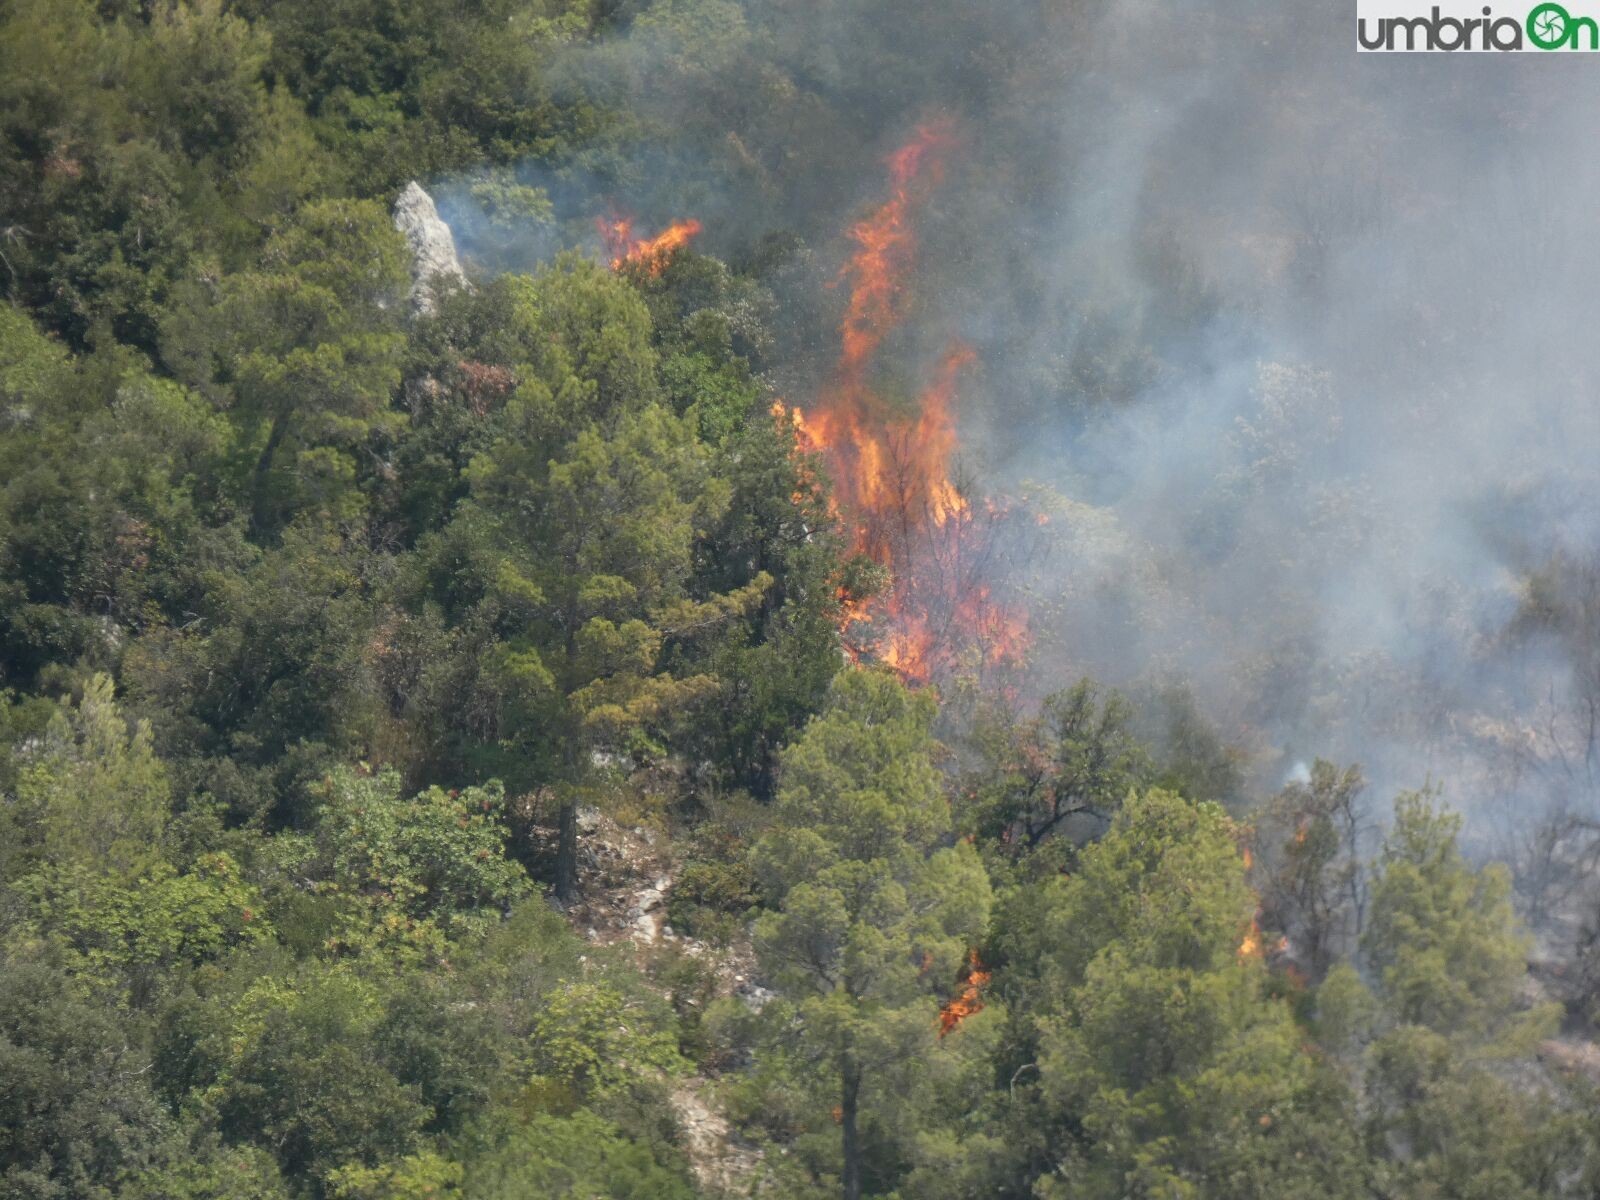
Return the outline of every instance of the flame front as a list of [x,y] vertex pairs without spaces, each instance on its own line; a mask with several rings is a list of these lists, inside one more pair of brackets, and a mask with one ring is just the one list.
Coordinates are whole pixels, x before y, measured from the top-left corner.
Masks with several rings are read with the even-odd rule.
[[992,973],[984,969],[975,950],[970,955],[962,991],[941,1008],[939,1037],[947,1035],[963,1021],[983,1008],[981,994],[983,988],[991,978]]
[[634,237],[633,220],[625,217],[597,218],[596,225],[612,269],[619,270],[630,264],[636,264],[652,276],[659,275],[671,257],[702,231],[701,223],[694,219],[675,221],[654,237],[643,239]]
[[774,406],[779,419],[792,422],[799,450],[821,454],[833,478],[835,511],[846,524],[852,549],[891,571],[891,590],[863,605],[845,598],[845,643],[852,658],[868,652],[912,682],[925,682],[964,645],[978,644],[987,663],[1016,661],[1027,646],[1026,620],[993,601],[983,575],[991,565],[990,541],[1002,510],[992,507],[978,514],[951,476],[951,462],[959,446],[954,410],[959,385],[978,359],[973,349],[952,338],[911,412],[902,411],[873,390],[868,375],[885,337],[906,318],[907,279],[916,257],[915,213],[942,177],[944,156],[954,142],[949,121],[930,122],[888,159],[890,197],[848,231],[855,248],[837,280],[850,288],[840,327],[840,352],[832,379],[809,411]]

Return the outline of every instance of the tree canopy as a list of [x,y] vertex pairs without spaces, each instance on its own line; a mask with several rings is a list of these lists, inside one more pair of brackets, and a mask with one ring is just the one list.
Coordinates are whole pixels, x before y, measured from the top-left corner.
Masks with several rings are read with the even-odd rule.
[[[1567,708],[1550,693],[1549,752],[1475,708],[1462,721],[1511,747],[1494,787],[1559,773],[1541,872],[1511,873],[1482,834],[1388,746],[1364,769],[1281,745],[1360,672],[1312,688],[1313,639],[1286,636],[1303,583],[1366,595],[1369,581],[1286,560],[1222,587],[1075,497],[983,495],[964,475],[1150,434],[1126,419],[1133,397],[1244,337],[1180,242],[1170,191],[1208,139],[1174,139],[1153,178],[1126,188],[1090,120],[1063,139],[1047,81],[1069,63],[1107,102],[1107,5],[778,4],[739,0],[7,0],[0,21],[0,1200],[821,1200],[1377,1198],[1480,1200],[1594,1196],[1600,1183],[1593,1002],[1598,922],[1577,904],[1593,866],[1595,595],[1592,565],[1503,551],[1519,617],[1496,637],[1445,587],[1439,623],[1468,627],[1482,661],[1519,637],[1563,663]],[[1209,565],[1260,534],[1232,505],[1286,485],[1307,530],[1358,504],[1358,484],[1302,486],[1308,461],[1350,457],[1322,374],[1265,365],[1201,509],[1176,523]],[[914,437],[952,443],[938,518],[923,521],[937,587],[895,591],[917,564],[873,555],[805,399],[859,389],[893,433],[876,487],[919,497]],[[1259,678],[1252,708],[1187,685],[1239,647],[1219,625],[1149,636],[1147,671],[1119,671],[1100,646],[1148,603],[1210,588],[1280,614],[1239,669]],[[1330,188],[1308,189],[1309,225],[1215,235],[1234,185],[1201,196],[1212,256],[1316,294],[1339,268],[1316,224]],[[412,304],[413,258],[392,206],[416,179],[454,225],[462,272]],[[932,637],[967,619],[980,636],[927,679],[850,633],[899,621]],[[1096,180],[1096,226],[1057,273],[1054,155]],[[1002,647],[991,589],[1009,568],[1037,614],[1027,659]],[[919,386],[938,355],[990,373],[985,409]],[[1038,445],[978,444],[957,464],[955,428],[1025,417]],[[1054,547],[1068,547],[1072,625],[1029,589]],[[1454,519],[1488,542],[1510,493]],[[886,148],[919,127],[917,146],[965,146],[964,164]],[[1104,241],[1138,261],[1137,279],[1106,280]],[[1084,473],[1082,496],[1132,486],[1114,470]],[[702,233],[668,249],[648,239],[690,217]],[[918,171],[966,182],[934,197],[911,185]],[[890,275],[918,258],[940,293]],[[1453,684],[1427,676],[1403,716]],[[998,307],[978,302],[997,275],[1013,285]]]

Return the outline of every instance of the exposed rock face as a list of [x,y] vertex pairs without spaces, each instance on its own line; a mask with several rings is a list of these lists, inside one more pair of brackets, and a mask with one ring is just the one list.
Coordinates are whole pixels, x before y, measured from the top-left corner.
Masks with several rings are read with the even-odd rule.
[[464,275],[457,256],[450,227],[439,217],[433,198],[415,181],[411,181],[396,202],[393,217],[395,225],[407,240],[413,258],[411,299],[416,312],[430,315],[436,308],[436,286],[447,279],[464,281]]
[[706,1098],[704,1081],[690,1080],[679,1085],[671,1095],[670,1102],[683,1134],[686,1155],[701,1187],[713,1195],[751,1194],[750,1183],[761,1163],[761,1152],[739,1139],[727,1121]]
[[1550,1039],[1540,1043],[1538,1054],[1540,1061],[1560,1074],[1568,1076],[1580,1075],[1592,1082],[1600,1082],[1600,1046],[1591,1041],[1571,1039]]
[[[674,930],[667,922],[667,908],[677,868],[655,834],[641,826],[626,827],[596,808],[580,807],[578,813],[581,888],[578,900],[564,911],[580,936],[597,945],[615,947],[631,944],[648,976],[653,956],[678,953],[701,962],[714,981],[714,997],[734,996],[756,1012],[774,995],[757,981],[754,955],[747,936],[726,947],[715,947]],[[745,1142],[720,1110],[716,1088],[711,1078],[701,1074],[677,1081],[670,1098],[688,1162],[704,1192],[718,1196],[764,1196],[770,1193],[759,1177],[763,1161],[762,1150]],[[533,849],[547,857],[554,849],[554,832],[535,832]],[[699,1005],[700,998],[689,998],[687,1004]]]

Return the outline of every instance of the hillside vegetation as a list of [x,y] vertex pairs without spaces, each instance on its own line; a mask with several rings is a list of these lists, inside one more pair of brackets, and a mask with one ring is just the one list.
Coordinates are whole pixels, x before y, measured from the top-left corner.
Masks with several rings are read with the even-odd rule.
[[[1356,766],[1316,761],[1279,788],[1183,688],[1125,694],[1049,657],[949,655],[923,680],[859,638],[861,614],[910,570],[862,543],[830,460],[774,402],[832,358],[844,295],[814,249],[831,214],[894,199],[883,150],[854,122],[867,79],[914,116],[936,90],[974,112],[1001,113],[1038,68],[1022,20],[984,21],[977,5],[864,4],[880,30],[929,20],[970,45],[967,66],[931,81],[918,40],[860,40],[830,61],[797,50],[783,15],[725,0],[5,0],[0,5],[0,947],[0,1200],[688,1200],[692,1197],[1532,1200],[1600,1191],[1593,948],[1560,963],[1563,991],[1529,975],[1528,897],[1505,867],[1481,861],[1436,787],[1375,797]],[[673,252],[614,262],[594,231],[613,197],[703,199],[708,233]],[[420,307],[393,203],[414,178],[449,202],[466,270]],[[1523,619],[1592,650],[1593,623],[1560,563],[1534,575]],[[1108,341],[1076,369],[1072,405],[1117,407],[1148,355]],[[1175,273],[1165,321],[1206,308]],[[856,385],[896,397],[906,384],[862,370]],[[819,178],[859,162],[851,195]],[[1042,17],[1063,33],[1097,6]]]

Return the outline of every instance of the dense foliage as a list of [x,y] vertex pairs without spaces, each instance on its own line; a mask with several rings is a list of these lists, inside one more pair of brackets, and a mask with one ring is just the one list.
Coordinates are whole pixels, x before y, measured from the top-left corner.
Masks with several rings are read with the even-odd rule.
[[[1325,764],[1252,810],[1221,743],[1188,708],[1162,710],[1182,735],[1146,741],[1130,701],[1090,682],[1046,681],[1041,704],[970,688],[951,704],[841,656],[840,603],[875,581],[845,550],[823,475],[770,413],[772,376],[802,337],[780,323],[772,281],[798,259],[775,241],[735,266],[685,250],[656,274],[598,262],[534,179],[629,181],[625,146],[660,117],[607,56],[627,29],[669,94],[705,100],[707,60],[750,60],[767,133],[789,105],[848,105],[761,42],[729,0],[586,4],[551,0],[10,0],[0,8],[0,824],[0,1200],[651,1200],[724,1194],[808,1197],[1578,1197],[1600,1186],[1600,1110],[1579,1081],[1537,1067],[1536,1051],[1563,1015],[1530,998],[1508,876],[1463,857],[1458,824],[1430,791],[1400,797],[1379,846],[1362,839],[1359,772]],[[462,178],[490,224],[476,245],[494,268],[543,238],[579,247],[446,290],[432,313],[408,305],[408,255],[388,209],[406,180]],[[679,867],[665,911],[693,950],[605,937],[570,916],[594,882],[584,841],[603,817],[647,833]],[[725,1112],[747,1158],[720,1175],[686,1129],[685,1096]],[[859,47],[916,93],[926,73],[888,39]],[[730,961],[760,984],[729,988]]]

